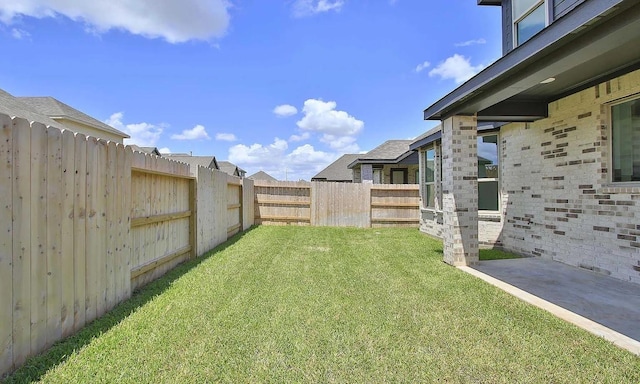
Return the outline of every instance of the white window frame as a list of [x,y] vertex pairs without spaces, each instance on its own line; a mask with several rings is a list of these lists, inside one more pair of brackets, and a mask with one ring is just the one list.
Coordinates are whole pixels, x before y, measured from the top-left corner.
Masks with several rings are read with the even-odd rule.
[[519,16],[515,14],[515,7],[512,3],[512,22],[511,24],[513,40],[513,48],[519,46],[518,41],[518,31],[517,27],[519,22],[520,22],[528,16],[541,5],[544,9],[545,13],[545,28],[549,25],[550,21],[549,8],[547,2],[549,0],[538,0],[529,8]]
[[[438,201],[438,191],[437,184],[439,181],[437,175],[436,169],[437,165],[437,152],[435,143],[431,143],[425,147],[421,153],[421,160],[423,164],[422,171],[420,177],[420,183],[422,191],[422,208],[432,210],[436,210],[437,207],[436,204]],[[426,173],[427,168],[426,155],[429,150],[434,150],[434,176],[433,181],[427,182],[426,178],[427,172]],[[434,197],[434,202],[433,206],[427,206],[428,202],[426,198],[427,185],[433,185]]]
[[[478,202],[479,200],[479,184],[482,182],[498,182],[497,186],[498,192],[497,199],[498,205],[497,210],[482,210],[478,209],[479,214],[491,215],[500,213],[502,206],[502,199],[501,176],[502,162],[500,146],[500,132],[489,132],[485,133],[479,134],[476,136],[479,138],[486,136],[496,136],[496,145],[498,164],[498,178],[482,178],[478,177]],[[477,153],[475,157],[480,157]]]
[[618,182],[613,180],[614,166],[613,130],[613,112],[612,110],[614,106],[620,105],[631,101],[640,100],[640,94],[634,94],[614,101],[607,104],[608,108],[608,119],[609,123],[608,132],[610,140],[609,141],[609,150],[608,159],[609,163],[608,182],[612,187],[640,187],[640,181],[622,181]]

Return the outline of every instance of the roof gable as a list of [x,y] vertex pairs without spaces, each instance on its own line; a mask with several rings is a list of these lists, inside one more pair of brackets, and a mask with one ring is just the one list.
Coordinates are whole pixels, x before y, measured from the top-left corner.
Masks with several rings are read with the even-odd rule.
[[349,164],[358,158],[359,154],[345,154],[339,158],[317,174],[310,180],[317,181],[321,180],[326,181],[353,181],[353,174],[352,170],[348,168]]
[[195,168],[199,166],[206,168],[215,169],[220,169],[215,166],[216,163],[215,156],[194,156],[186,154],[165,154],[164,157],[168,157],[174,160],[182,162],[189,164],[192,168],[192,172],[196,173],[195,172]]
[[9,115],[9,116],[23,118],[31,122],[38,122],[43,124],[61,129],[64,129],[64,126],[48,117],[34,110],[27,104],[5,91],[0,89],[0,112]]
[[248,176],[248,179],[256,180],[269,181],[276,181],[278,180],[267,173],[263,171],[259,171],[250,176]]
[[81,123],[103,131],[105,131],[125,138],[129,138],[129,135],[114,128],[78,110],[52,97],[19,97],[18,99],[25,104],[29,106],[33,110],[52,119],[65,119]]

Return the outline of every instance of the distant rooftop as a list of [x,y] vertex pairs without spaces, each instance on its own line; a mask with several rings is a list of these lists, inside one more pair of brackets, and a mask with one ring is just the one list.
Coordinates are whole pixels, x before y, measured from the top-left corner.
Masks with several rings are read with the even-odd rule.
[[353,171],[347,167],[348,165],[358,158],[359,154],[345,154],[339,158],[316,175],[310,180],[315,181],[325,181],[348,182],[353,182]]
[[130,136],[72,107],[52,97],[18,97],[19,100],[30,107],[34,111],[38,113],[49,117],[52,119],[66,119],[74,121],[106,131],[124,138],[129,138]]
[[409,147],[413,140],[389,140],[365,154],[358,155],[357,159],[353,161],[349,164],[349,168],[353,168],[356,164],[367,163],[372,164],[379,163],[397,163],[413,153],[409,148]]
[[249,179],[255,180],[270,181],[276,181],[278,180],[267,173],[263,171],[259,171],[247,177]]

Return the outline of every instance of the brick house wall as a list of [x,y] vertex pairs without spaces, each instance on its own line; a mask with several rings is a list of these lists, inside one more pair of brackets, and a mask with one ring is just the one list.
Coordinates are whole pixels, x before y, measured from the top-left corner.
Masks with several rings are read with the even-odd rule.
[[[494,244],[521,255],[542,257],[588,269],[620,279],[640,284],[640,185],[624,186],[612,185],[609,175],[610,153],[610,103],[640,93],[640,70],[630,73],[574,94],[549,104],[549,117],[532,123],[513,123],[502,126],[500,130],[500,168],[501,212],[496,218],[479,213],[478,228],[480,245],[489,246]],[[421,231],[442,238],[442,213],[437,210],[421,209]]]

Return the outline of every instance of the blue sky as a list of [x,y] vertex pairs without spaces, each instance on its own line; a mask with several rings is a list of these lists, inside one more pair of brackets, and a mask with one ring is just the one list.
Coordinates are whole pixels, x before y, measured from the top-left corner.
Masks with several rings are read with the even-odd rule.
[[171,0],[143,2],[139,0],[0,0],[0,45],[4,54],[0,64],[0,88],[16,96],[52,96],[131,135],[133,143],[176,153],[215,155],[218,160],[230,160],[251,173],[263,170],[280,179],[309,179],[343,153],[367,152],[388,139],[413,139],[437,123],[422,120],[422,110],[501,56],[500,8],[478,6],[476,0]]

